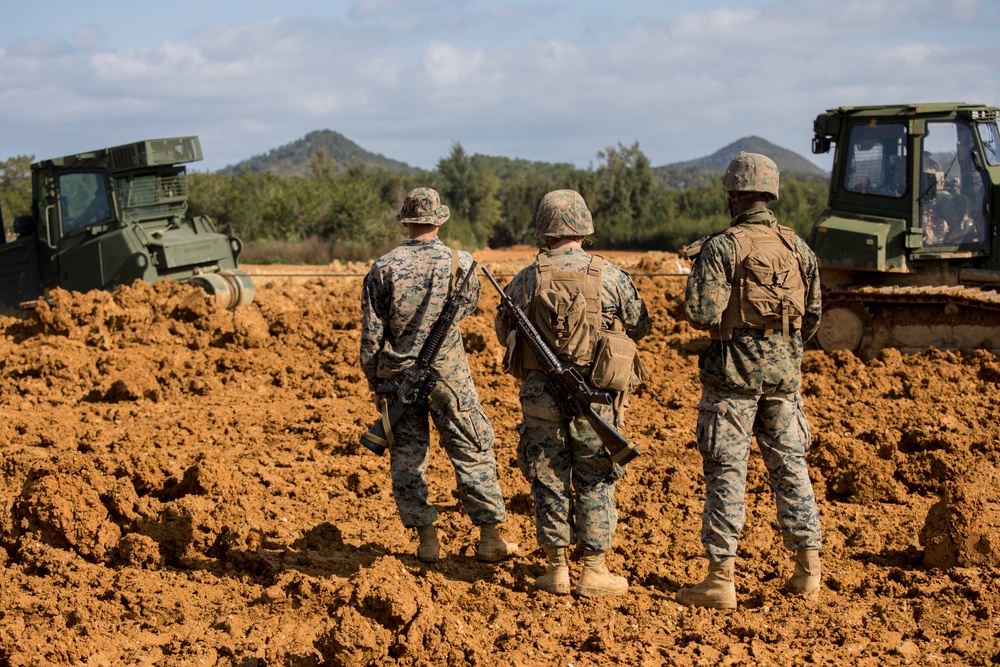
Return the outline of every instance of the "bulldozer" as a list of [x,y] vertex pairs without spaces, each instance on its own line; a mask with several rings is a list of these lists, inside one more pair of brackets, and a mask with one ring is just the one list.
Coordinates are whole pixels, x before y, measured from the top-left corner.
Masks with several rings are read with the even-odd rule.
[[814,121],[813,154],[828,153],[835,145],[827,207],[813,224],[810,243],[819,260],[824,306],[816,341],[823,350],[848,350],[866,358],[889,346],[908,354],[932,347],[951,350],[1000,347],[1000,136],[997,125],[999,108],[979,104],[932,103],[834,108],[818,115]]
[[250,276],[238,268],[238,258],[244,244],[231,233],[221,233],[207,216],[188,217],[188,184],[185,164],[203,159],[198,136],[142,141],[38,162],[31,164],[32,202],[30,215],[20,215],[13,220],[13,239],[0,234],[0,305],[8,310],[31,306],[55,287],[82,292],[98,289],[108,290],[140,280],[151,282],[168,278],[195,285],[210,293],[219,305],[230,310],[253,302],[254,286]]

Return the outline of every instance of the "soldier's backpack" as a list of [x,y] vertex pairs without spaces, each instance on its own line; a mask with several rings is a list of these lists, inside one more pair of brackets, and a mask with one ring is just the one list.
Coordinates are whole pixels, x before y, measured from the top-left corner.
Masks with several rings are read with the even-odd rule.
[[594,254],[586,272],[554,271],[547,254],[543,252],[536,257],[537,275],[536,289],[530,307],[529,317],[561,362],[579,366],[587,366],[592,362],[601,326],[601,320],[603,257]]
[[795,234],[789,227],[778,225],[776,229],[763,225],[744,225],[740,224],[723,232],[734,240],[736,251],[736,274],[729,302],[723,314],[720,329],[711,331],[713,339],[730,340],[735,328],[752,328],[767,332],[782,331],[784,340],[788,340],[790,330],[801,326],[805,300],[805,275],[800,256],[795,245]]
[[[530,300],[527,315],[561,363],[589,369],[591,385],[596,388],[623,391],[630,388],[636,356],[636,344],[625,333],[624,326],[616,317],[610,330],[602,330],[603,257],[594,254],[586,272],[554,271],[547,254],[543,252],[536,257],[537,276],[535,292]],[[507,371],[520,379],[529,370],[542,368],[530,349],[517,343],[515,331],[508,340],[508,355],[505,361]]]

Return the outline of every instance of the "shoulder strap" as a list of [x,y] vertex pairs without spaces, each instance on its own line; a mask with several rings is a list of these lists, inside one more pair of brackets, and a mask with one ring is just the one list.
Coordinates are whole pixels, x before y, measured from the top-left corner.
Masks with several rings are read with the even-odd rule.
[[[585,297],[587,301],[587,313],[595,332],[599,332],[603,327],[602,307],[603,295],[603,276],[604,260],[603,256],[594,254],[588,267],[587,282],[585,288]],[[596,353],[596,339],[594,343]],[[592,352],[591,359],[594,357]]]
[[545,251],[540,251],[536,257],[536,268],[537,276],[535,290],[534,294],[538,294],[543,291],[551,288],[551,284],[553,275],[553,269],[550,259]]
[[768,232],[778,237],[794,254],[799,255],[794,241],[795,239],[795,232],[789,227],[778,224],[776,229],[767,228]]
[[727,229],[724,233],[732,239],[735,246],[735,258],[734,274],[731,284],[730,298],[722,314],[718,330],[713,330],[709,333],[713,339],[724,340],[730,340],[734,329],[738,327],[742,319],[740,313],[740,301],[746,277],[745,261],[751,252],[752,246],[751,230],[746,229],[742,224]]
[[458,284],[460,276],[463,272],[460,267],[458,251],[454,249],[450,249],[451,253],[451,269],[450,273],[451,279],[449,285],[449,289],[448,294],[449,298],[452,296]]
[[536,268],[539,272],[550,271],[552,270],[551,263],[547,253],[543,250],[536,255]]
[[588,275],[592,277],[601,275],[603,271],[604,258],[600,255],[594,254],[588,267]]
[[602,256],[594,254],[588,267],[585,290],[585,297],[588,301],[588,312],[596,313],[597,318],[597,327],[599,330],[601,325],[600,316],[602,304],[603,280],[603,271],[604,259]]
[[739,279],[743,260],[750,254],[752,240],[751,235],[751,230],[746,229],[741,225],[727,229],[727,234],[733,241],[736,247],[736,274],[735,278]]

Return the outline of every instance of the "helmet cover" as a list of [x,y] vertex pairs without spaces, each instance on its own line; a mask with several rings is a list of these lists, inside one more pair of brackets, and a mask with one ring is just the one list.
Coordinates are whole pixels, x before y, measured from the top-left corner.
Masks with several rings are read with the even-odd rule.
[[548,193],[544,196],[538,206],[535,219],[536,235],[539,239],[553,238],[582,237],[594,233],[592,215],[583,198],[580,194],[572,190],[557,190]]
[[778,200],[779,184],[779,171],[775,162],[768,157],[760,154],[741,152],[729,164],[722,178],[723,188],[727,194],[738,193],[761,193],[769,195],[772,200]]

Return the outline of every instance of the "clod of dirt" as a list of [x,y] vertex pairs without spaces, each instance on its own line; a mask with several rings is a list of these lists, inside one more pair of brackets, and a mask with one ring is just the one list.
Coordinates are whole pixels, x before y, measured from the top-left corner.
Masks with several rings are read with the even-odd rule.
[[33,533],[35,539],[48,546],[74,551],[91,562],[102,562],[109,559],[121,536],[121,528],[109,519],[109,510],[102,501],[101,490],[112,490],[117,482],[114,478],[98,473],[75,458],[39,465],[31,471],[20,495],[12,509],[16,530],[22,534]]
[[942,498],[930,508],[921,535],[921,540],[925,548],[924,562],[927,566],[942,568],[992,566],[1000,566],[1000,509],[996,502],[996,491],[1000,482],[1000,471],[993,468],[977,471],[968,477],[944,482]]

